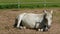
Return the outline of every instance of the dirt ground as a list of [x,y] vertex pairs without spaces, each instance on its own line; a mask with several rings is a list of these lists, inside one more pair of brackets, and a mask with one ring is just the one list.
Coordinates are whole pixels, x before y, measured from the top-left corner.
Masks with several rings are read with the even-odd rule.
[[54,11],[53,16],[53,20],[52,25],[49,31],[45,32],[41,32],[31,29],[23,29],[21,30],[13,27],[13,26],[15,22],[15,17],[20,14],[25,12],[30,13],[43,13],[41,12],[45,9],[22,9],[18,10],[12,9],[0,9],[0,34],[60,34],[60,8],[50,8],[46,10],[53,10]]

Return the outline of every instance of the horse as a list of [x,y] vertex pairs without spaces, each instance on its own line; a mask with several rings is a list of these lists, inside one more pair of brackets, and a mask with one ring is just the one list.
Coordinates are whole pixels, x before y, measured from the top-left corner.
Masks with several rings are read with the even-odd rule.
[[39,14],[31,13],[25,13],[19,14],[16,18],[16,24],[15,22],[14,27],[21,28],[24,26],[27,28],[37,29],[39,31],[48,31],[48,29],[50,29],[52,21],[52,16],[53,18],[52,14],[53,16],[53,11],[52,9],[49,13],[47,10],[44,10],[43,13]]

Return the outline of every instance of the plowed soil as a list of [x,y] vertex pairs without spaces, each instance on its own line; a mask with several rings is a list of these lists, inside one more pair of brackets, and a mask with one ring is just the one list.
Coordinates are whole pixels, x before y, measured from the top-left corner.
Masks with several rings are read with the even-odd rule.
[[53,13],[53,21],[50,29],[48,29],[50,30],[46,32],[42,32],[31,29],[21,29],[21,30],[17,28],[14,28],[13,26],[15,22],[15,17],[20,14],[25,12],[26,13],[35,13],[39,14],[40,13],[44,13],[42,11],[45,9],[40,9],[36,8],[38,9],[18,9],[20,10],[14,9],[0,9],[0,34],[60,34],[60,8],[52,8],[46,9],[50,11],[51,10],[55,11]]

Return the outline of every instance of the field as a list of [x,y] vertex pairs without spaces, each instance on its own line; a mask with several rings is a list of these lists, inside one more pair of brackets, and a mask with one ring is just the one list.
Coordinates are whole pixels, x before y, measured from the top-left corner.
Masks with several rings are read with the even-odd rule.
[[21,30],[13,27],[13,26],[15,22],[15,17],[20,14],[25,12],[30,13],[38,13],[36,14],[43,13],[41,12],[45,9],[41,8],[42,9],[35,8],[37,9],[19,9],[21,10],[15,9],[0,9],[0,34],[60,34],[60,8],[49,8],[46,10],[54,10],[53,16],[53,20],[52,25],[49,31],[45,32],[41,32],[31,29],[23,29]]
[[[55,7],[60,7],[60,0],[0,0],[0,34],[60,34],[60,8],[54,8]],[[43,13],[41,12],[45,9],[48,8],[47,10],[52,10],[50,9],[54,10],[53,16],[53,20],[52,25],[49,31],[45,32],[41,32],[31,29],[23,29],[21,30],[17,28],[14,28],[13,26],[15,22],[15,17],[20,14],[25,12],[30,13],[38,13],[36,14]],[[22,8],[20,9],[15,9],[16,8]],[[52,6],[53,8],[51,8]],[[11,9],[12,7],[13,9]],[[23,8],[24,8],[24,9],[23,10]],[[30,8],[30,9],[29,10],[29,8]],[[31,8],[32,8],[32,9],[31,10]]]
[[11,9],[9,8],[19,8],[17,7],[22,8],[38,8],[51,7],[60,7],[60,0],[0,0],[0,9],[5,8],[6,9],[7,8]]
[[1,3],[7,3],[12,2],[10,3],[22,2],[46,2],[44,1],[48,2],[51,2],[60,3],[60,0],[0,0]]

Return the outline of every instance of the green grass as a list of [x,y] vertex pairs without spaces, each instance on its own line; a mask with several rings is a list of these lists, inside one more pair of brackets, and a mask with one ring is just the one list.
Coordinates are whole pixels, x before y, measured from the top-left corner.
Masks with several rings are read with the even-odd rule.
[[[44,2],[45,0],[20,0],[20,2]],[[46,0],[47,3],[48,2],[60,2],[60,0]]]
[[43,3],[39,4],[41,3],[38,4],[20,4],[20,8],[41,8],[48,7],[46,8],[51,7],[60,7],[60,3],[47,3],[45,7]]
[[[21,4],[20,3],[19,8],[42,8],[47,7],[45,8],[54,7],[60,7],[60,3],[47,3],[45,7],[43,3],[40,4],[40,3],[37,4]],[[10,8],[8,9],[13,8],[18,8],[18,5],[16,4],[1,4],[0,7],[0,9],[6,8]]]
[[[3,3],[4,4],[8,3],[12,3],[23,2],[45,2],[45,0],[0,0],[0,4]],[[60,0],[46,0],[46,2],[51,2],[56,3],[60,3]]]
[[[19,0],[19,2],[44,2],[45,0]],[[16,2],[18,2],[18,0],[0,0],[0,2],[4,2],[2,3],[7,2],[8,3],[9,2],[13,2],[11,3]],[[60,2],[60,0],[46,0],[47,3],[48,2]]]
[[[0,8],[8,8],[6,7],[10,8],[14,8],[14,7],[17,8],[19,8],[17,7],[18,5],[14,3],[20,2],[19,7],[21,8],[36,8],[49,7],[60,7],[60,0],[47,0],[45,1],[48,2],[52,2],[54,3],[46,3],[46,6],[44,6],[44,3],[45,0],[18,0],[20,1],[16,0],[0,0]],[[30,3],[29,5],[29,2],[43,2],[43,3]],[[21,4],[24,2],[25,4]],[[27,2],[28,4],[25,3]],[[12,6],[13,6],[13,7],[12,7]]]
[[13,2],[11,3],[18,2],[17,0],[0,0],[0,3],[6,3]]

